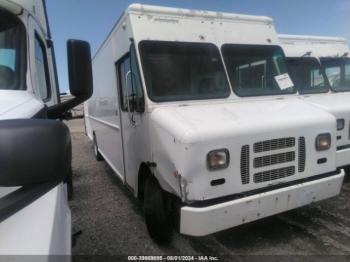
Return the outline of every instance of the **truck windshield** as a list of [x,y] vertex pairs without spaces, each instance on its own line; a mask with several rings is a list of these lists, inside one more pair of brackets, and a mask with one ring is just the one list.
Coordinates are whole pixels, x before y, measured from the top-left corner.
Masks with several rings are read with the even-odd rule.
[[218,48],[211,44],[149,41],[142,41],[139,46],[147,90],[150,99],[157,102],[193,100],[208,99],[225,98],[230,95],[230,90]]
[[240,96],[254,96],[269,95],[290,94],[295,92],[294,86],[289,77],[287,69],[285,57],[280,46],[264,45],[247,45],[225,44],[222,48],[222,52],[232,86],[236,94]]
[[350,91],[350,58],[321,58],[321,63],[324,68],[332,89],[333,91],[338,92]]
[[319,61],[315,58],[309,57],[299,57],[297,58],[287,58],[289,72],[294,83],[298,90],[301,94],[320,93],[329,92],[329,85],[326,78],[324,71],[321,69],[321,65]]
[[25,64],[26,58],[25,45],[25,30],[24,26],[19,19],[15,16],[7,12],[0,10],[0,90],[22,90],[26,89],[24,80],[25,78]]

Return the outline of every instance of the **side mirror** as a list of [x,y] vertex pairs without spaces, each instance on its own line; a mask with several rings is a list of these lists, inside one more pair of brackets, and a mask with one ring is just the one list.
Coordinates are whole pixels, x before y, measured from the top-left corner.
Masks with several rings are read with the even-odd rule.
[[69,131],[65,125],[58,121],[53,120],[31,119],[26,119],[22,120],[6,120],[0,121],[0,187],[32,186],[50,182],[60,182],[65,180],[69,172],[71,161],[71,143]]
[[68,63],[70,91],[73,96],[78,97],[83,97],[84,100],[90,98],[93,92],[92,66],[91,63],[91,52],[89,43],[84,41],[76,40],[69,40],[67,43]]
[[67,43],[68,65],[69,76],[70,92],[74,97],[73,99],[66,101],[48,108],[48,118],[54,119],[61,118],[65,112],[75,107],[90,98],[93,92],[92,64],[91,61],[91,51],[89,43],[84,41],[78,40],[69,40]]

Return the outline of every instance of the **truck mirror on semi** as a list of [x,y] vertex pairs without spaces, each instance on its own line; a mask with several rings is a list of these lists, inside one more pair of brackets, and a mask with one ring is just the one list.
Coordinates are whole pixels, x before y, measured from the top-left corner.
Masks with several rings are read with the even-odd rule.
[[70,90],[74,98],[60,104],[54,49],[47,18],[45,1],[0,0],[0,174],[0,255],[71,255],[71,215],[67,199],[73,194],[71,158],[71,142],[68,128],[58,120],[66,117],[65,112],[88,99],[92,94],[92,76],[90,47],[86,41],[69,40],[67,44]]
[[126,10],[93,58],[93,73],[95,93],[84,105],[87,134],[94,144],[96,158],[105,160],[132,193],[144,202],[146,224],[151,237],[157,241],[169,241],[173,227],[186,235],[203,236],[335,196],[340,193],[345,171],[336,169],[336,120],[334,116],[298,98],[295,87],[289,76],[286,60],[271,18],[266,17],[181,9],[133,4]]
[[293,80],[298,88],[298,92],[301,98],[308,102],[321,108],[334,115],[337,120],[336,125],[337,130],[336,143],[337,152],[336,157],[337,167],[344,167],[348,168],[350,165],[350,135],[349,137],[350,128],[349,124],[350,118],[350,63],[349,48],[346,39],[340,38],[316,36],[294,35],[278,35],[287,56],[288,66]]
[[74,97],[73,99],[54,105],[48,108],[48,117],[54,119],[61,118],[64,114],[66,112],[90,98],[93,92],[92,74],[91,61],[91,52],[89,43],[84,41],[78,40],[69,40],[67,43],[68,65],[69,78],[70,92]]

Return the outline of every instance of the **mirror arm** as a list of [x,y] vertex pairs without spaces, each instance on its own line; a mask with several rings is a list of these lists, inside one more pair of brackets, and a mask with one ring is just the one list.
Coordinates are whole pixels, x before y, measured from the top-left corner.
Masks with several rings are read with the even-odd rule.
[[71,109],[72,109],[85,101],[91,97],[88,95],[83,95],[85,96],[74,97],[74,98],[67,101],[62,102],[56,105],[52,106],[48,108],[48,118],[51,119],[60,119],[64,118],[64,114]]

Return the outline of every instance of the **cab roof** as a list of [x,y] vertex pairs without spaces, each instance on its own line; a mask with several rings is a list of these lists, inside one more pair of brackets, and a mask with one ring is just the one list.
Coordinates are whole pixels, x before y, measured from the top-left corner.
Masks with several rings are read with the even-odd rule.
[[298,57],[310,53],[310,56],[323,57],[332,57],[349,56],[349,48],[348,43],[346,38],[338,37],[319,36],[301,35],[290,35],[280,34],[279,38],[283,46],[286,55],[291,57],[294,56]]
[[157,6],[139,4],[135,3],[137,4],[132,4],[127,8],[126,12],[129,13],[147,14],[156,15],[160,15],[171,16],[179,18],[195,18],[208,19],[229,20],[250,21],[268,23],[272,23],[273,19],[269,17],[263,16],[246,15],[231,13],[219,12],[199,10],[176,8]]

